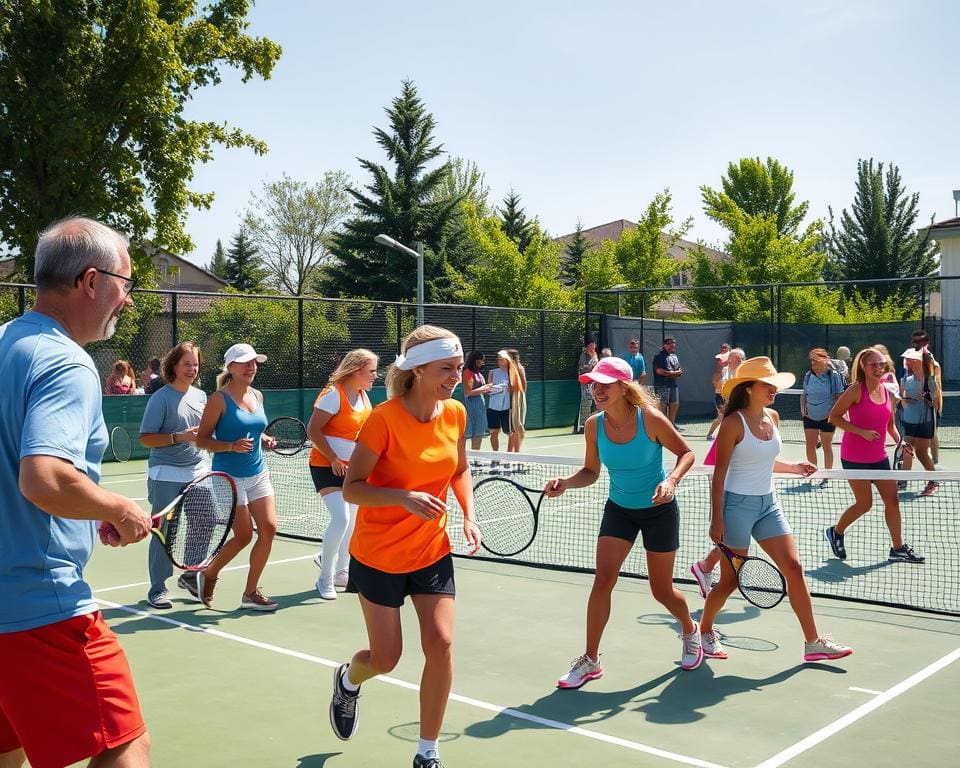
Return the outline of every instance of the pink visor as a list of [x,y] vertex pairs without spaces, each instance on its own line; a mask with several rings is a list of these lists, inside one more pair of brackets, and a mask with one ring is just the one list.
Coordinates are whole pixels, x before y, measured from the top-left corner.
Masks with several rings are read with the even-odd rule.
[[630,364],[621,358],[613,357],[600,359],[591,371],[579,376],[579,382],[584,383],[594,382],[608,384],[617,381],[629,382],[633,380],[633,372]]

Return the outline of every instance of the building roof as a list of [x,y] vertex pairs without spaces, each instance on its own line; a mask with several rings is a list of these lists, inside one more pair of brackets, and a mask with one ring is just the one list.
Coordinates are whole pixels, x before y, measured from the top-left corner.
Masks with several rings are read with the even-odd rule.
[[928,239],[937,239],[938,236],[949,235],[960,235],[960,217],[957,217],[933,224],[928,228],[927,233]]
[[[606,240],[619,240],[625,231],[635,231],[638,227],[637,223],[624,219],[619,219],[597,226],[581,230],[582,235],[595,246]],[[677,260],[686,258],[701,246],[712,260],[725,260],[730,257],[725,252],[694,242],[678,238],[669,249],[667,255],[671,258]],[[553,239],[565,246],[574,238],[576,233],[570,233]],[[669,235],[664,234],[663,238],[667,239]]]

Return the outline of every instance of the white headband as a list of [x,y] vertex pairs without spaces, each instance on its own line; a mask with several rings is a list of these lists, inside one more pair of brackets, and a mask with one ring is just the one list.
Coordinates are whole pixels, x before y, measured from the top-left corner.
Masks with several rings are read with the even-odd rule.
[[449,358],[463,354],[459,337],[453,336],[435,339],[417,345],[410,348],[406,356],[400,354],[395,361],[395,365],[401,370],[410,370],[428,363]]

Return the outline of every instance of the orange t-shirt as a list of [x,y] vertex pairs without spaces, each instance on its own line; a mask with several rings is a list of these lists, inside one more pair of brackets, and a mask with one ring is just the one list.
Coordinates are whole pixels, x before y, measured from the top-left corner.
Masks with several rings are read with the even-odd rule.
[[[367,394],[361,390],[359,395],[365,407],[358,411],[354,409],[347,397],[344,388],[339,384],[334,384],[323,389],[315,400],[314,407],[316,409],[325,396],[335,388],[339,394],[340,404],[338,412],[331,417],[323,427],[322,432],[326,437],[355,442],[360,429],[372,410]],[[330,461],[317,447],[312,447],[309,458],[309,465],[320,467],[331,467]]]
[[[459,446],[465,432],[466,410],[457,400],[444,400],[441,414],[428,423],[421,423],[407,411],[398,396],[376,406],[361,429],[357,441],[380,457],[366,481],[372,486],[416,490],[429,493],[445,502],[451,480],[458,466]],[[452,550],[446,530],[446,513],[431,521],[423,520],[400,506],[367,507],[360,505],[350,546],[350,554],[364,564],[385,572],[397,574],[415,571],[435,563]]]

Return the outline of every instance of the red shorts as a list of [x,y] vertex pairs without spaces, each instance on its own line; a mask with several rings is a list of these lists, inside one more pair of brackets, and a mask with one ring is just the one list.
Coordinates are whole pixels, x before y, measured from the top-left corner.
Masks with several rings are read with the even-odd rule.
[[133,740],[146,732],[129,665],[116,636],[103,620],[99,611],[30,630],[0,634],[0,754],[23,748],[32,768],[61,768]]

